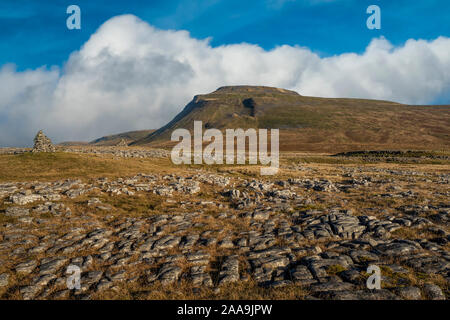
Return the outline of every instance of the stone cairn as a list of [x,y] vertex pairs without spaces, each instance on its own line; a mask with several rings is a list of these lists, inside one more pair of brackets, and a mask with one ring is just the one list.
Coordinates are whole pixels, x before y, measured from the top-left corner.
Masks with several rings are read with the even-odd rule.
[[115,146],[120,147],[127,147],[128,145],[128,143],[122,138],[118,144]]
[[49,138],[40,130],[37,134],[34,139],[34,146],[32,150],[32,152],[55,152],[56,150],[55,146],[54,146]]

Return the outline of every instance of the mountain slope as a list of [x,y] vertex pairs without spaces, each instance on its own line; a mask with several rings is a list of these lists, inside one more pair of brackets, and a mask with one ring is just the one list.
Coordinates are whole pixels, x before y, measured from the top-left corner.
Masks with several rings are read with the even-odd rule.
[[132,131],[111,135],[105,136],[89,142],[89,144],[99,146],[114,146],[118,144],[123,139],[126,143],[130,143],[132,142],[143,138],[155,131],[153,130],[141,130],[137,131]]
[[171,132],[178,128],[193,129],[193,120],[202,120],[204,128],[216,128],[222,130],[226,128],[280,128],[280,150],[322,151],[327,152],[388,148],[403,149],[437,149],[448,148],[450,144],[450,106],[413,106],[384,101],[361,99],[339,99],[319,98],[302,96],[295,92],[276,88],[252,86],[233,86],[231,87],[222,87],[210,94],[198,95],[168,124],[143,138],[131,143],[135,145],[171,146],[175,143],[170,141]]

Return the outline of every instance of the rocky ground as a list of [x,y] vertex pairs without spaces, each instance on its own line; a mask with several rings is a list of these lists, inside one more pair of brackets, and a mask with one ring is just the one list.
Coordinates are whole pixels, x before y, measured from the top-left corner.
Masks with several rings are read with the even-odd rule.
[[[450,232],[449,173],[448,166],[434,166],[378,164],[363,165],[295,163],[283,164],[280,175],[263,178],[250,170],[231,167],[220,171],[215,168],[184,168],[174,173],[148,172],[114,178],[64,179],[53,181],[0,182],[0,298],[7,299],[201,298],[357,299],[446,299],[449,294],[450,266]],[[368,265],[378,265],[382,270],[381,290],[366,289]],[[66,284],[68,265],[81,267],[81,289],[69,290]]]
[[[164,158],[170,156],[170,152],[166,150],[162,149],[145,149],[129,148],[122,145],[118,147],[113,147],[107,146],[103,147],[95,146],[85,146],[81,147],[73,146],[54,146],[54,148],[60,152],[77,153],[87,154],[102,155],[111,155],[116,157],[131,158]],[[19,154],[25,154],[33,150],[29,148],[0,148],[0,155]]]

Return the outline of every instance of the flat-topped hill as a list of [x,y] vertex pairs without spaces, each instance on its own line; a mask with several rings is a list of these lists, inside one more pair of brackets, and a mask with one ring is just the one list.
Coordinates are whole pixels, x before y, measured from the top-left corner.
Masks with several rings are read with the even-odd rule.
[[223,130],[227,128],[257,128],[280,129],[280,150],[287,150],[335,152],[368,149],[448,149],[450,145],[450,106],[428,106],[406,105],[388,101],[342,98],[323,98],[303,96],[293,91],[277,88],[258,86],[226,86],[208,94],[196,95],[174,119],[161,128],[132,143],[132,145],[140,145],[169,146],[173,144],[170,140],[171,132],[179,127],[193,130],[193,121],[202,121],[205,128],[215,128]]

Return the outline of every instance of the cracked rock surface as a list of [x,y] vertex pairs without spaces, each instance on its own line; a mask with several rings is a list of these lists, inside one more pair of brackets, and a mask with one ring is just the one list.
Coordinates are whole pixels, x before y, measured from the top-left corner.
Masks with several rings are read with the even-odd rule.
[[[294,167],[291,177],[283,178],[275,176],[262,179],[224,172],[218,173],[195,169],[174,173],[149,172],[115,178],[65,179],[49,181],[0,182],[1,216],[0,233],[0,294],[3,299],[94,299],[131,291],[135,297],[160,290],[176,293],[184,288],[202,288],[213,294],[250,287],[265,290],[283,290],[287,287],[296,288],[304,293],[303,298],[322,299],[448,299],[450,277],[449,220],[450,211],[448,173],[397,168],[342,166],[327,169],[303,166],[301,176]],[[366,286],[368,265],[378,265],[382,272],[382,290],[369,290]],[[70,264],[80,268],[81,289],[67,289],[67,269]],[[425,194],[422,183],[429,180]]]

